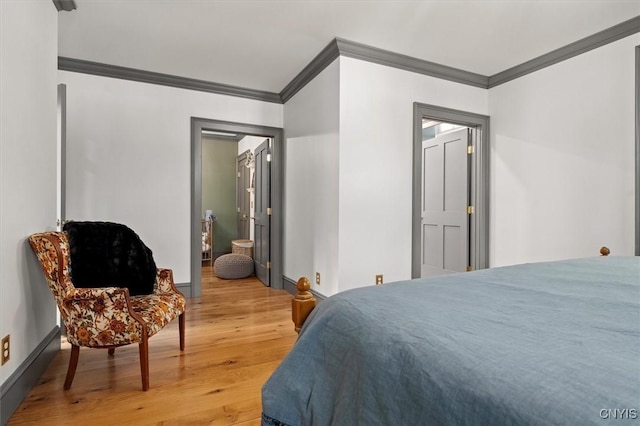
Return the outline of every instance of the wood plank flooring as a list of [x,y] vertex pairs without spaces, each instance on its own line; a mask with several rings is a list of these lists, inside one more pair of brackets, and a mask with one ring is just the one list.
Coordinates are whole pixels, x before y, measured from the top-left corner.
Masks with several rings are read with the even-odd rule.
[[178,321],[174,321],[149,340],[150,390],[142,392],[137,344],[116,349],[115,357],[109,357],[106,350],[81,348],[78,367],[72,387],[67,392],[62,389],[70,353],[70,345],[65,343],[36,386],[9,420],[8,425],[183,425],[259,425],[261,413],[261,387],[295,342],[296,337],[291,320],[291,296],[283,290],[272,290],[254,278],[229,281],[215,278],[210,267],[203,267],[203,293],[201,298],[189,299],[187,307],[185,352],[179,352]]

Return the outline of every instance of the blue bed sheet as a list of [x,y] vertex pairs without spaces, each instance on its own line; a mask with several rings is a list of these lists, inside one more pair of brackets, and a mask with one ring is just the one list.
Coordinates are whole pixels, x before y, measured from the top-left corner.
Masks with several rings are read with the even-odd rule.
[[608,420],[624,418],[637,422],[640,417],[640,257],[602,257],[494,268],[475,272],[400,282],[342,292],[320,303],[306,322],[294,347],[262,388],[263,425],[575,425],[604,424]]

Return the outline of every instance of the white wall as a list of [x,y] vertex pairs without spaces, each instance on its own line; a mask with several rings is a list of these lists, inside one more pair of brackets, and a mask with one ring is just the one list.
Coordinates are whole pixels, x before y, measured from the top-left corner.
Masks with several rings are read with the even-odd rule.
[[11,346],[10,361],[0,368],[0,384],[4,384],[7,380],[56,326],[56,307],[39,265],[29,247],[26,238],[32,233],[55,229],[56,208],[57,24],[57,12],[51,1],[10,2],[0,1],[0,258],[0,337],[10,334]]
[[190,282],[190,118],[195,117],[278,127],[282,127],[282,105],[239,98],[76,73],[59,71],[60,82],[67,84],[67,218],[75,220],[106,220],[124,223],[133,228],[153,251],[156,264],[173,269],[176,283]]
[[[284,251],[284,276],[296,280],[301,276],[307,276],[312,282],[312,288],[322,294],[329,295],[338,292],[338,220],[339,110],[340,60],[336,60],[291,98],[284,106],[285,136]],[[321,273],[321,285],[315,286],[315,272]]]
[[375,274],[383,274],[385,282],[411,279],[413,103],[417,102],[482,114],[488,114],[488,96],[486,90],[380,65],[349,58],[340,58],[340,62],[339,227],[339,291],[375,284]]
[[634,92],[635,46],[640,45],[640,35],[636,34],[491,89],[489,95],[491,122],[491,184],[490,257],[492,266],[526,262],[597,255],[600,247],[606,245],[617,255],[634,255]]

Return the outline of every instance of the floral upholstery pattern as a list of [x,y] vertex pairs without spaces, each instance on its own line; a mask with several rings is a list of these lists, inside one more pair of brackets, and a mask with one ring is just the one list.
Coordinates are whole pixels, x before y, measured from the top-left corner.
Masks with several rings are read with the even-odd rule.
[[[110,348],[135,343],[142,345],[146,356],[147,339],[155,334],[174,319],[180,317],[180,350],[184,345],[184,314],[186,306],[186,299],[175,287],[171,269],[158,268],[153,293],[148,295],[130,296],[127,288],[112,287],[96,288],[75,288],[70,277],[70,264],[69,243],[65,232],[46,232],[30,235],[29,242],[41,265],[48,285],[55,299],[67,332],[67,339],[72,345],[96,348]],[[65,389],[69,388],[75,371],[75,366],[68,373]],[[143,390],[148,389],[148,370],[145,377],[144,365],[141,358],[143,369]],[[74,361],[77,365],[77,355]]]
[[69,277],[69,245],[65,232],[45,232],[30,236],[29,241],[41,264],[48,284],[55,298],[67,331],[70,343],[80,346],[91,347],[119,346],[132,343],[139,343],[146,328],[147,337],[154,335],[167,324],[185,311],[186,301],[184,297],[174,286],[172,270],[158,268],[153,294],[130,297],[127,289],[115,287],[99,288],[75,288]]

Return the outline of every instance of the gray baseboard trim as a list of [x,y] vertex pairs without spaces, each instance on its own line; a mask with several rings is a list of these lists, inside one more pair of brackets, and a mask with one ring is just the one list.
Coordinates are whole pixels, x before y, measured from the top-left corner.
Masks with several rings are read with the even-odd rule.
[[[282,285],[283,283],[283,289],[289,293],[294,296],[297,294],[297,281],[283,275]],[[327,296],[320,294],[313,290],[311,292],[318,302],[325,300]]]
[[488,88],[491,88],[547,67],[571,58],[636,33],[640,31],[640,16],[631,19],[597,33],[540,56],[531,60],[491,76],[489,78]]
[[42,375],[61,348],[60,335],[60,328],[56,325],[19,367],[0,387],[0,424],[5,425],[11,416],[19,406],[30,391],[38,382]]
[[285,276],[283,276],[282,285],[283,283],[283,289],[293,296],[295,296],[297,293],[296,281],[293,280]]
[[58,56],[58,70],[89,74],[166,86],[245,98],[275,103],[282,103],[280,95],[276,93],[245,88],[189,78],[130,68]]
[[174,283],[174,284],[179,292],[180,291],[187,299],[194,297],[192,295],[191,288],[191,284],[192,283],[189,282],[185,283]]

